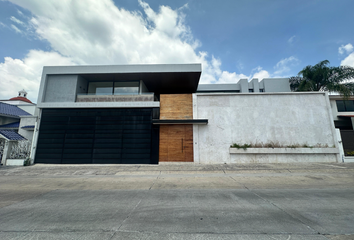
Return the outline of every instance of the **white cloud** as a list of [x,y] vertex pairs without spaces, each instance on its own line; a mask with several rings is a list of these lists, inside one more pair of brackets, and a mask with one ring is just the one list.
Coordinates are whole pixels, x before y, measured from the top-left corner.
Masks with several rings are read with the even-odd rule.
[[25,15],[21,12],[23,11],[17,10],[18,15],[23,16]]
[[289,44],[293,43],[294,39],[295,39],[296,35],[293,36],[288,39],[288,43],[291,43]]
[[71,65],[74,63],[68,58],[66,58],[55,52],[47,52],[35,50],[31,50],[23,60],[15,59],[10,57],[6,57],[4,62],[0,63],[1,83],[0,93],[1,99],[8,99],[17,96],[17,92],[22,89],[25,89],[28,93],[29,99],[35,102],[37,100],[39,85],[39,78],[41,75],[42,67],[45,65]]
[[[241,73],[231,72],[221,70],[221,60],[213,56],[209,57],[208,52],[197,51],[201,44],[198,40],[194,39],[190,29],[185,23],[185,16],[182,11],[189,6],[185,5],[178,9],[174,10],[167,6],[161,6],[158,11],[154,11],[147,3],[139,0],[143,13],[138,11],[129,11],[116,7],[112,0],[93,0],[77,1],[63,0],[59,1],[27,0],[9,0],[12,2],[30,11],[32,15],[28,23],[24,23],[26,27],[25,34],[32,34],[33,28],[36,36],[50,43],[52,50],[48,52],[32,50],[23,60],[7,57],[4,62],[0,64],[0,74],[6,83],[4,90],[0,90],[0,98],[12,97],[21,87],[30,92],[29,96],[37,96],[42,67],[47,65],[96,64],[106,64],[183,63],[202,63],[203,70],[200,83],[223,83],[236,82],[240,79],[249,77]],[[261,79],[270,75],[267,71],[260,68],[252,75]],[[14,31],[22,31],[12,24]],[[16,22],[15,17],[11,21]]]
[[291,67],[298,65],[300,62],[296,57],[292,56],[288,57],[290,58],[285,58],[279,61],[274,68],[275,69],[274,76],[278,76],[277,77],[281,76],[285,74],[285,75],[291,71]]
[[11,16],[10,19],[12,21],[15,23],[19,24],[20,25],[25,25],[24,22],[23,22],[15,17],[13,16]]
[[341,66],[349,66],[354,67],[354,52],[352,53],[345,58],[345,59],[341,61]]
[[352,44],[348,43],[347,45],[341,45],[338,50],[339,54],[343,54],[346,53],[348,54],[352,52],[354,48]]
[[18,33],[22,33],[22,31],[14,25],[12,24],[11,23],[11,28],[17,32]]
[[260,70],[260,71],[254,74],[252,78],[258,78],[259,81],[263,79],[264,78],[269,78],[270,76],[270,74],[265,70]]

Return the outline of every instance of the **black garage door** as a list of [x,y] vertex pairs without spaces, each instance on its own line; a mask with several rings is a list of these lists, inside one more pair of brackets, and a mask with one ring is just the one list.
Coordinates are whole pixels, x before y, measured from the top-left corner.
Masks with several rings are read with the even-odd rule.
[[158,164],[158,136],[159,132],[157,128],[152,125],[152,121],[153,109],[145,108],[143,109],[43,109],[42,114],[36,153],[35,159],[35,163],[72,164],[87,164],[91,163],[102,164],[112,163],[117,164]]

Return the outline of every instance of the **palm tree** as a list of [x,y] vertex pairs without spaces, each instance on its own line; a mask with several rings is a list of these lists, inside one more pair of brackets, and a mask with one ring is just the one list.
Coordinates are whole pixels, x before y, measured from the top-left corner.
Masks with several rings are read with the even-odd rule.
[[344,66],[334,67],[328,66],[329,62],[328,60],[324,60],[313,66],[310,65],[301,70],[296,77],[292,77],[289,79],[291,91],[324,91],[337,92],[344,96],[344,98],[348,98],[349,96],[354,94],[354,68],[348,66]]

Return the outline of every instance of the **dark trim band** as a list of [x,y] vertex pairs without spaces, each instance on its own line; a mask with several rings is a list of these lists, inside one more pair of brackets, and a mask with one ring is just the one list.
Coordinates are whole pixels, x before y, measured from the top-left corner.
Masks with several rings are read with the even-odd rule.
[[187,119],[189,120],[182,119],[184,120],[177,119],[165,120],[157,119],[153,119],[152,122],[154,125],[171,124],[195,124],[204,125],[208,124],[208,119]]

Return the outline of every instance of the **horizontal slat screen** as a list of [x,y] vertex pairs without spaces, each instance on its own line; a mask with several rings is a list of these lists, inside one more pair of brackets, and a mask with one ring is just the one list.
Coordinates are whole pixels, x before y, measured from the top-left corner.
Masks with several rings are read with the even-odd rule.
[[143,109],[43,109],[41,119],[35,162],[40,163],[86,164],[90,163],[139,164],[158,164],[158,157],[153,151],[158,152],[158,129],[152,125],[152,109],[145,108]]

